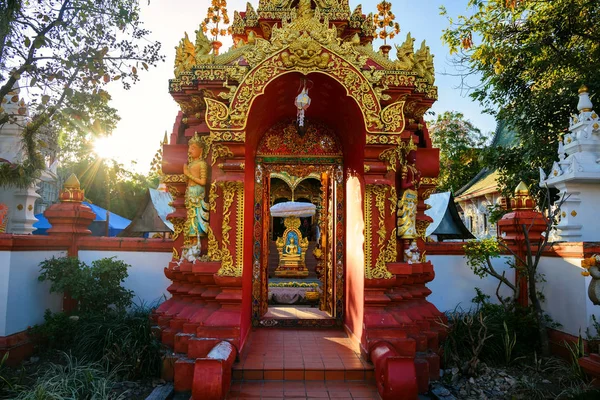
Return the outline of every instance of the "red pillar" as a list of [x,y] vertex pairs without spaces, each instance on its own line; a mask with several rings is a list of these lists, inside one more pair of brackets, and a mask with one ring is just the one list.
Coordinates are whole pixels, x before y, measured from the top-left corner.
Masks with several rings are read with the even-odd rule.
[[[527,246],[525,236],[526,231],[534,253],[542,236],[547,227],[546,220],[540,212],[535,210],[536,204],[535,200],[530,196],[529,190],[523,181],[516,187],[514,198],[510,199],[511,211],[503,216],[503,217],[498,223],[498,227],[501,237],[507,244],[513,248],[518,257],[525,260],[527,255]],[[519,304],[526,307],[529,303],[528,298],[528,292],[527,277],[515,269],[515,276],[516,284],[519,289],[519,295],[517,300]],[[515,260],[518,264],[520,260]]]
[[[95,213],[87,206],[81,203],[84,199],[84,190],[80,188],[80,183],[75,175],[73,173],[65,182],[59,196],[60,203],[53,204],[43,213],[52,226],[47,232],[49,236],[61,237],[65,237],[69,239],[69,247],[67,253],[70,257],[78,257],[78,239],[83,236],[91,235],[91,231],[88,228],[95,218]],[[70,296],[66,292],[63,297],[63,311],[71,311],[76,307],[76,303]]]

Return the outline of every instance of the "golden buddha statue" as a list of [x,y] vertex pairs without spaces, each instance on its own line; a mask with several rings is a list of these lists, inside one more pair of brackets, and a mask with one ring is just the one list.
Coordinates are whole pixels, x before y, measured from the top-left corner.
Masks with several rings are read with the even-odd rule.
[[294,237],[290,237],[290,243],[285,246],[285,250],[283,253],[282,258],[287,259],[291,259],[293,260],[300,259],[300,252],[298,251],[298,247],[295,243],[295,241]]
[[207,235],[208,230],[209,210],[209,206],[205,199],[205,187],[207,183],[208,175],[208,165],[204,159],[204,146],[200,137],[196,133],[195,136],[189,140],[188,145],[189,162],[184,165],[183,171],[187,181],[187,186],[185,196],[185,204],[187,211],[187,217],[185,227],[185,238],[187,243],[194,244],[199,243],[199,238]]
[[279,264],[275,271],[275,276],[280,277],[304,277],[308,276],[308,270],[305,264],[305,258],[309,243],[308,238],[304,238],[300,230],[300,219],[297,217],[285,217],[284,222],[286,229],[282,236],[277,238],[276,245],[279,255]]

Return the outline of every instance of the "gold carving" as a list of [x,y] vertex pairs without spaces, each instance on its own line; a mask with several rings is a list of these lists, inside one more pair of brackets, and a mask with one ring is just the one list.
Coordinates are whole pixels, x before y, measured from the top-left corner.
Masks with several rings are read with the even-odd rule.
[[172,183],[185,183],[187,182],[187,178],[182,174],[167,174],[163,176],[163,181],[165,184]]
[[402,139],[400,135],[391,135],[381,134],[383,135],[375,134],[366,134],[366,144],[398,144],[402,143]]
[[[391,279],[393,276],[387,269],[385,264],[387,259],[391,258],[391,254],[387,254],[384,249],[386,240],[385,217],[385,198],[388,187],[383,185],[367,185],[365,192],[365,277],[368,279]],[[378,238],[379,255],[373,268],[371,265],[372,259],[372,254],[371,250],[372,246],[372,198],[375,194],[375,204],[378,211],[378,228],[377,232]]]
[[185,224],[185,219],[183,218],[171,218],[170,221],[173,225],[173,231],[172,238],[173,240],[177,240],[177,239],[182,232],[183,232]]
[[196,35],[195,48],[195,58],[196,64],[206,64],[212,62],[213,58],[210,54],[212,47],[210,42],[203,32],[202,27],[200,29],[195,31]]
[[228,157],[232,157],[234,156],[230,149],[226,146],[218,143],[213,143],[212,146],[211,165],[214,165],[217,159],[220,158]]
[[179,254],[176,248],[174,246],[172,249],[172,256],[173,260],[179,260],[180,258]]
[[424,40],[421,45],[420,49],[415,53],[415,64],[414,68],[418,75],[424,78],[427,84],[432,85],[435,80],[433,59],[433,55],[431,55],[429,48]]
[[210,211],[212,212],[216,212],[216,201],[219,196],[218,195],[217,190],[217,186],[215,182],[213,182],[210,187],[209,194],[209,203]]
[[207,252],[208,258],[212,261],[221,261],[222,258],[221,251],[219,248],[218,242],[215,237],[214,233],[209,225],[207,234],[208,238],[208,246]]
[[423,240],[425,240],[426,234],[426,230],[429,225],[431,222],[430,221],[422,220],[417,219],[416,224],[416,226],[417,236]]
[[430,185],[437,186],[438,184],[438,178],[430,177],[422,177],[420,181],[420,184],[423,185]]
[[310,38],[306,30],[297,41],[295,41],[289,46],[288,51],[284,51],[281,55],[281,59],[284,65],[289,68],[296,67],[309,70],[315,67],[322,69],[327,68],[330,58],[330,54],[323,51],[322,47],[317,42]]
[[410,32],[409,32],[404,43],[400,46],[396,45],[397,55],[397,59],[395,63],[396,68],[408,71],[412,69],[415,63],[414,50],[414,43],[415,39],[411,36]]
[[174,71],[175,77],[183,73],[191,70],[196,63],[195,49],[194,45],[190,41],[187,33],[186,32],[184,38],[182,39],[177,47],[175,47],[176,51]]
[[205,97],[206,107],[206,122],[210,129],[227,129],[227,120],[229,116],[229,111],[227,107],[224,103]]
[[[235,181],[220,182],[223,188],[223,208],[222,237],[222,246],[220,252],[222,265],[217,273],[222,276],[241,276],[242,272],[243,258],[243,200],[244,196],[243,183]],[[236,258],[235,263],[232,255],[229,249],[230,243],[229,231],[232,229],[231,224],[231,207],[236,196],[237,197],[236,214],[236,247],[235,245]]]
[[384,124],[384,130],[387,132],[400,133],[404,130],[405,122],[403,111],[405,101],[401,101],[392,104],[386,107],[381,113],[381,119]]
[[572,218],[573,217],[577,216],[577,212],[574,210],[572,210],[570,214],[571,214]]

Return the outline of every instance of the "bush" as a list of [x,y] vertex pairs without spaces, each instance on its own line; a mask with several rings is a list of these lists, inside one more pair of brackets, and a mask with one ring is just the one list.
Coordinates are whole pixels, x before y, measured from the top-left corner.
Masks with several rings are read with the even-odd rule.
[[81,313],[104,313],[112,311],[124,312],[130,305],[133,297],[133,292],[122,287],[121,283],[128,277],[127,269],[131,266],[113,257],[100,259],[92,262],[91,267],[82,262],[76,258],[68,257],[53,258],[40,263],[41,273],[37,280],[44,281],[51,281],[50,291],[57,293],[66,293],[77,301],[77,311]]
[[530,356],[540,348],[539,338],[534,310],[530,307],[525,308],[512,303],[508,306],[489,303],[489,296],[482,295],[478,290],[478,295],[473,301],[478,305],[474,310],[464,311],[458,308],[451,312],[447,313],[449,330],[448,339],[444,344],[444,360],[446,365],[453,364],[460,367],[473,357],[473,349],[478,347],[480,340],[477,332],[485,331],[485,345],[479,350],[479,359],[490,364],[509,363],[518,358]]
[[65,353],[63,353],[64,364],[49,364],[46,369],[36,380],[32,388],[20,392],[15,399],[20,400],[59,399],[76,399],[80,400],[97,399],[115,400],[126,399],[123,394],[118,395],[112,391],[116,376],[116,371],[104,368],[101,364],[79,360]]
[[121,366],[119,373],[124,379],[134,379],[159,376],[161,364],[161,343],[152,332],[149,315],[151,310],[147,308],[139,307],[127,313],[99,314],[85,314],[79,317],[71,317],[62,312],[53,314],[47,311],[44,324],[33,328],[31,332],[37,336],[45,349],[68,351],[75,357],[101,363],[111,370]]

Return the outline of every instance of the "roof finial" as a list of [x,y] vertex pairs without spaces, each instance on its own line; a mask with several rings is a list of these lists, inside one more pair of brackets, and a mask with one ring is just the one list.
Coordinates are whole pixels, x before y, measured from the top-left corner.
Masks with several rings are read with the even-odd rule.
[[579,101],[577,105],[577,107],[578,111],[583,112],[591,112],[593,108],[593,105],[589,97],[588,89],[587,86],[583,85],[579,88],[578,92],[579,94]]

